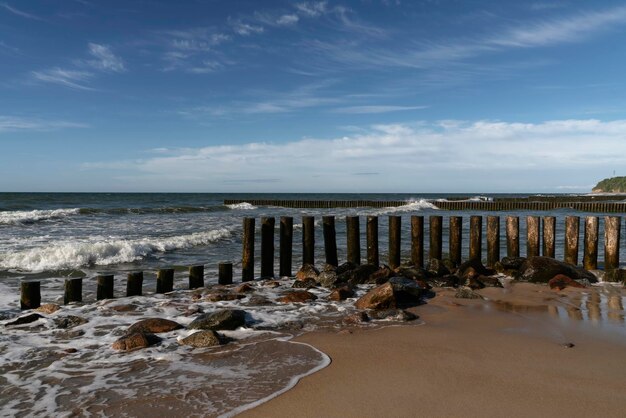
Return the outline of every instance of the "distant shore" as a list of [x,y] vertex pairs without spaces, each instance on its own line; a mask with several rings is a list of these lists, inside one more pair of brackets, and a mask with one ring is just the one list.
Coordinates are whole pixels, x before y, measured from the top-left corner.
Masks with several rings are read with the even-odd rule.
[[[585,305],[585,292],[578,290],[556,292],[542,285],[517,284],[513,291],[491,288],[480,291],[490,302],[454,298],[452,290],[441,290],[428,304],[412,309],[425,321],[425,325],[392,327],[376,330],[353,329],[349,332],[314,332],[297,339],[319,348],[331,357],[332,365],[299,382],[294,389],[240,416],[245,417],[327,417],[504,416],[525,417],[529,416],[622,417],[626,403],[626,362],[622,361],[626,342],[623,312],[616,306],[598,318],[592,305],[588,321],[581,320]],[[616,287],[622,301],[624,297],[624,288]],[[565,318],[556,318],[559,312],[567,314]],[[601,322],[594,325],[593,318]]]

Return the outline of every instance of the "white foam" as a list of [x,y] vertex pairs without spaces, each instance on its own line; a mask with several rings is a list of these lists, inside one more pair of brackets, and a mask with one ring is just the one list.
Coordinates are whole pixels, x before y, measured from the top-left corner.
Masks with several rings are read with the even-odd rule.
[[44,246],[40,246],[26,250],[12,252],[0,255],[0,267],[6,269],[18,269],[32,271],[57,270],[90,265],[106,265],[133,262],[144,258],[154,253],[172,251],[212,243],[231,236],[230,230],[225,228],[178,236],[155,238],[129,239],[122,239],[98,237],[94,239],[74,241],[66,240],[48,243]]
[[229,209],[238,210],[252,210],[257,209],[257,207],[247,202],[242,202],[242,203],[226,205]]
[[79,208],[72,208],[68,209],[42,210],[20,211],[6,211],[0,212],[0,224],[11,225],[25,224],[52,219],[57,219],[75,215],[77,215],[81,212]]
[[375,215],[381,215],[395,213],[411,212],[418,211],[426,209],[431,209],[436,210],[439,208],[434,204],[426,199],[410,200],[404,205],[396,207],[387,207],[380,210],[374,212]]

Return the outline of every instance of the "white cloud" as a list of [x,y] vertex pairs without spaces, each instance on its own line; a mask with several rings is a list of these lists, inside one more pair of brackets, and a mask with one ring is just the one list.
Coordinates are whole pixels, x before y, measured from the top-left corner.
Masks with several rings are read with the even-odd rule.
[[295,7],[299,14],[309,17],[317,17],[327,12],[327,1],[313,1],[311,2],[304,2],[295,4]]
[[392,112],[414,110],[418,110],[427,108],[427,106],[408,106],[386,105],[366,105],[362,106],[354,106],[342,107],[334,109],[333,112],[337,113],[356,114],[368,114],[387,113]]
[[84,90],[92,90],[94,89],[84,84],[93,77],[93,73],[79,70],[69,70],[56,67],[50,69],[39,71],[32,71],[31,74],[34,79],[38,81],[56,84],[75,89]]
[[295,14],[287,14],[280,16],[275,22],[279,25],[286,25],[284,26],[292,25],[296,24],[299,20],[299,17]]
[[264,28],[260,26],[253,25],[237,21],[232,24],[234,32],[242,36],[248,36],[253,34],[264,33]]
[[112,52],[109,46],[93,43],[88,43],[89,53],[96,59],[85,61],[88,65],[96,69],[105,71],[122,72],[126,70],[123,60]]
[[28,131],[47,131],[68,128],[84,128],[88,126],[84,124],[72,122],[55,120],[46,120],[35,118],[28,118],[12,116],[4,116],[0,115],[0,133],[5,132]]
[[[172,185],[190,179],[184,186],[204,190],[241,190],[232,185],[244,173],[250,178],[266,178],[277,179],[271,190],[363,190],[420,190],[416,185],[425,185],[431,175],[438,175],[437,184],[450,190],[452,186],[477,190],[493,189],[493,184],[505,181],[508,188],[516,184],[522,187],[533,177],[538,182],[535,189],[552,184],[553,189],[567,181],[584,181],[584,179],[570,179],[572,173],[589,178],[592,169],[601,170],[626,164],[626,120],[607,122],[595,120],[558,120],[539,123],[516,123],[493,121],[443,121],[434,123],[418,122],[411,124],[377,125],[353,135],[332,139],[302,139],[284,143],[255,142],[239,145],[216,145],[200,148],[166,149],[158,157],[134,161],[125,165],[121,162],[88,164],[85,168],[106,168],[131,170],[144,180]],[[356,179],[351,174],[372,172],[380,174]],[[560,178],[547,175],[558,171],[567,173]]]

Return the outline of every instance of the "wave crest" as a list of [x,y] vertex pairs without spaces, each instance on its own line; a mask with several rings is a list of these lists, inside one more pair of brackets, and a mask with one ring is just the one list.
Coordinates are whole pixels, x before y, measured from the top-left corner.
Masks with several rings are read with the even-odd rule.
[[229,209],[238,210],[252,210],[257,209],[257,207],[247,202],[242,202],[242,203],[226,205]]
[[375,212],[375,215],[380,215],[396,213],[411,212],[427,209],[437,210],[438,208],[435,204],[425,199],[415,200],[409,201],[404,205],[396,207],[387,207],[382,209]]
[[0,225],[13,225],[26,224],[53,219],[58,219],[80,214],[80,208],[71,208],[69,209],[41,210],[21,211],[8,211],[0,212]]

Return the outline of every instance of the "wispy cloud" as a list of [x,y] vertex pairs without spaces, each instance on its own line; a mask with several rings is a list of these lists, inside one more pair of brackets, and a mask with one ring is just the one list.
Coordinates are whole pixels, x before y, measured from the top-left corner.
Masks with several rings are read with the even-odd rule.
[[241,36],[247,36],[255,34],[259,34],[264,32],[264,28],[262,26],[254,25],[246,23],[239,21],[234,21],[230,24],[232,24],[233,31],[237,34]]
[[295,24],[299,21],[299,19],[298,15],[294,14],[286,14],[282,15],[276,19],[276,23],[279,25],[285,25],[287,26]]
[[294,7],[301,15],[309,17],[317,17],[322,15],[327,12],[327,1],[313,1],[307,2],[296,3]]
[[428,106],[409,106],[387,105],[365,105],[361,106],[353,106],[341,107],[333,109],[333,113],[358,114],[373,114],[395,112],[401,111],[418,110],[428,108]]
[[25,12],[10,5],[6,3],[0,3],[0,7],[1,7],[13,14],[19,16],[23,18],[34,20],[43,21],[44,19],[36,15],[29,13]]
[[126,70],[123,60],[112,52],[110,46],[93,43],[89,43],[88,46],[90,55],[95,59],[85,60],[86,64],[98,70],[104,71],[123,72]]
[[57,67],[40,71],[32,71],[31,74],[34,79],[41,82],[51,83],[75,89],[84,90],[94,90],[85,83],[90,80],[94,75],[93,73],[79,70],[70,70]]
[[171,30],[161,31],[157,33],[159,40],[158,45],[164,49],[161,53],[161,57],[166,63],[162,70],[166,71],[181,70],[187,72],[200,74],[212,72],[222,68],[230,63],[230,61],[221,57],[221,55],[217,50],[218,46],[231,40],[232,36],[212,28],[199,27],[182,30]]
[[[626,128],[626,119],[607,122],[591,120],[557,120],[540,123],[526,123],[491,121],[463,121],[453,120],[434,122],[417,121],[411,124],[376,125],[362,132],[334,139],[299,139],[285,143],[257,142],[238,145],[216,145],[199,148],[169,149],[152,158],[125,163],[119,161],[85,164],[85,169],[128,169],[145,179],[171,186],[181,182],[176,173],[195,179],[185,186],[206,190],[232,190],[219,187],[223,182],[241,179],[241,172],[247,172],[254,178],[279,180],[271,189],[293,190],[310,185],[319,190],[389,190],[389,180],[393,178],[394,190],[414,190],[427,187],[427,183],[415,183],[416,175],[404,176],[398,173],[429,173],[435,170],[442,175],[437,187],[448,189],[492,188],[501,181],[504,189],[518,182],[520,174],[536,176],[541,186],[556,187],[563,184],[562,179],[555,179],[553,184],[545,180],[553,170],[582,173],[588,178],[590,171],[626,165],[626,142],[622,139]],[[485,180],[485,169],[490,173],[489,180]]]
[[0,133],[6,132],[27,131],[48,131],[69,128],[85,128],[89,126],[85,124],[58,120],[46,120],[35,118],[28,118],[12,116],[0,115]]

